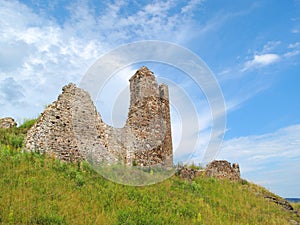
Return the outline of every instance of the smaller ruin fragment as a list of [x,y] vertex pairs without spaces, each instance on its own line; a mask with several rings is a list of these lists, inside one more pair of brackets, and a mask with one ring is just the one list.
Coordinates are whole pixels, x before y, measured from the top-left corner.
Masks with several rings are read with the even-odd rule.
[[10,117],[5,117],[7,118],[1,118],[0,121],[0,128],[6,129],[16,127],[17,125],[17,124],[14,119]]
[[240,180],[240,173],[239,164],[235,163],[232,164],[232,167],[231,165],[228,161],[222,160],[215,160],[210,163],[207,166],[205,170],[205,172],[206,176],[221,179],[227,179],[231,180],[236,181]]

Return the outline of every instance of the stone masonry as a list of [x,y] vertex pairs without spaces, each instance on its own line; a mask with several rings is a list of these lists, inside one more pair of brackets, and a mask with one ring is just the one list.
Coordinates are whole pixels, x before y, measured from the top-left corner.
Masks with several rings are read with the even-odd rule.
[[130,105],[127,122],[123,128],[114,128],[104,123],[96,109],[88,93],[72,84],[66,85],[56,101],[49,105],[38,120],[28,132],[25,142],[25,148],[29,151],[37,151],[47,154],[64,161],[76,161],[87,160],[93,163],[104,163],[108,164],[121,163],[126,165],[149,166],[162,166],[171,167],[173,163],[172,145],[168,88],[165,84],[158,85],[154,75],[147,67],[141,67],[130,79]]
[[206,166],[205,172],[206,176],[221,179],[227,179],[231,180],[236,181],[240,180],[240,173],[239,164],[235,163],[233,163],[231,167],[231,165],[228,161],[222,160],[214,160]]
[[12,128],[17,126],[17,124],[14,119],[10,117],[5,117],[7,118],[1,118],[0,121],[0,128],[9,129],[7,128]]

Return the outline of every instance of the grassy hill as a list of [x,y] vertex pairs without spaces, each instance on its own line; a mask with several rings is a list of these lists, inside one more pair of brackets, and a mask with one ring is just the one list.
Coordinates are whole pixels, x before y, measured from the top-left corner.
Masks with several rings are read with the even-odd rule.
[[[261,187],[244,181],[234,183],[224,180],[218,180],[210,178],[200,177],[191,182],[187,181],[175,176],[163,182],[151,186],[137,187],[120,185],[106,180],[92,170],[88,163],[74,164],[62,163],[52,158],[34,153],[22,153],[21,148],[26,131],[34,121],[28,121],[20,127],[0,131],[0,224],[144,224],[215,224],[290,224],[299,220],[295,213],[284,209],[280,206],[262,197],[262,193],[279,198]],[[294,206],[299,208],[299,204]]]

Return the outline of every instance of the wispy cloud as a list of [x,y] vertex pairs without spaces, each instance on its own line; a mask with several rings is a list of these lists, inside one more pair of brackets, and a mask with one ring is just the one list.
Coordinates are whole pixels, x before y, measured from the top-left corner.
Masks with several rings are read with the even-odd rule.
[[[118,45],[130,41],[134,41],[144,39],[155,39],[171,41],[181,40],[182,36],[187,32],[191,19],[193,16],[193,12],[201,1],[194,0],[181,4],[172,0],[165,1],[156,1],[145,4],[134,2],[129,3],[125,1],[115,1],[103,3],[103,6],[100,13],[96,11],[90,6],[89,1],[77,1],[69,6],[70,15],[70,19],[65,22],[64,27],[69,30],[74,31],[77,36],[80,33],[93,38],[96,38],[106,43],[110,42],[109,47]],[[182,7],[180,11],[178,11],[178,7]]]
[[191,12],[198,6],[206,0],[190,0],[188,4],[181,8],[181,13],[187,13]]
[[261,54],[265,54],[271,52],[269,51],[274,51],[276,48],[277,47],[281,44],[281,41],[269,41],[263,46],[263,50],[262,48]]
[[300,54],[300,42],[296,42],[288,45],[288,50],[284,55],[284,57],[288,58],[293,57],[299,54]]
[[292,49],[296,48],[300,48],[300,42],[295,42],[297,43],[290,44],[289,43],[288,48]]
[[[43,110],[43,106],[53,101],[60,91],[61,87],[69,82],[78,83],[91,64],[106,51],[121,44],[133,41],[147,39],[156,39],[174,41],[183,40],[189,36],[185,34],[193,10],[190,6],[197,3],[193,1],[181,5],[187,9],[183,12],[174,10],[179,4],[173,1],[157,1],[153,3],[145,4],[135,3],[133,8],[126,1],[104,2],[100,11],[95,10],[93,3],[89,1],[75,1],[63,6],[69,11],[64,16],[64,20],[58,21],[47,15],[47,11],[34,10],[26,5],[15,0],[13,1],[1,1],[0,9],[0,82],[5,83],[7,79],[13,78],[15,84],[19,86],[25,101],[10,107],[10,102],[2,98],[1,116],[13,116],[20,120],[24,117],[30,117],[35,116]],[[0,96],[6,96],[5,89],[0,89]],[[50,11],[57,7],[57,2],[50,7]],[[24,112],[24,104],[30,109]]]

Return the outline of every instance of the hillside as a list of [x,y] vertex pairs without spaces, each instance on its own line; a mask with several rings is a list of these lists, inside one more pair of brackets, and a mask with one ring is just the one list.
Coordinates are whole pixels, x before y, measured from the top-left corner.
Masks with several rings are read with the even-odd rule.
[[34,121],[27,121],[20,128],[0,129],[0,224],[144,224],[260,224],[295,224],[300,221],[294,212],[290,211],[262,196],[268,196],[280,200],[280,198],[261,187],[244,181],[234,182],[203,177],[199,177],[190,182],[175,176],[158,184],[141,187],[124,186],[106,180],[92,170],[87,163],[75,164],[61,162],[52,158],[34,153],[21,153],[24,134]]

